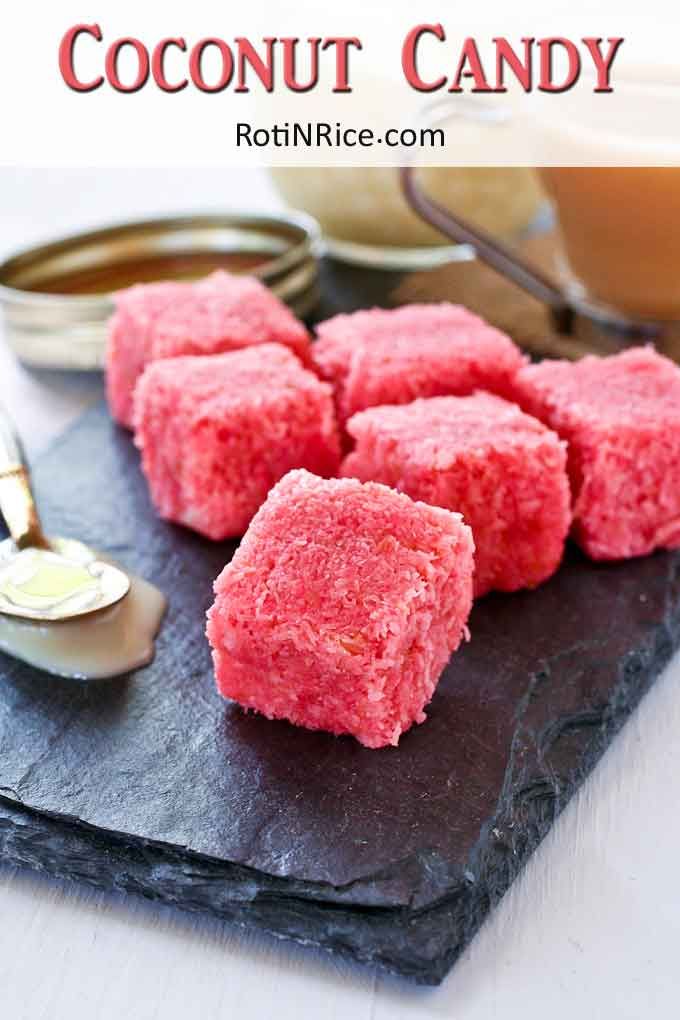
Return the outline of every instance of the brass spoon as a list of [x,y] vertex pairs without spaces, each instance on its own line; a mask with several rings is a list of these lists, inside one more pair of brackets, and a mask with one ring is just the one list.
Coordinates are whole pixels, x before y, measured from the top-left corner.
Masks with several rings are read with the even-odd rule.
[[130,587],[130,578],[120,569],[99,559],[93,551],[79,541],[61,538],[47,538],[44,534],[31,488],[28,470],[20,441],[7,415],[0,408],[0,508],[11,537],[0,543],[0,613],[37,621],[63,621],[90,614],[113,605],[126,596]]

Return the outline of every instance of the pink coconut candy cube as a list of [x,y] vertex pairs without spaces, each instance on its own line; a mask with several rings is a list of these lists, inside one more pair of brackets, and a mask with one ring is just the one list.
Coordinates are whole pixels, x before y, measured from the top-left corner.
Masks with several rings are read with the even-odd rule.
[[549,425],[569,443],[568,464],[574,504],[573,536],[589,556],[597,560],[612,560],[644,555],[658,548],[680,548],[680,368],[650,348],[640,347],[609,357],[588,356],[577,362],[547,361],[522,369],[515,381],[516,398],[525,409]]
[[149,364],[135,389],[135,441],[141,451],[143,467],[154,503],[161,517],[180,523],[216,540],[242,535],[272,486],[293,467],[306,467],[320,474],[335,474],[340,461],[339,442],[330,387],[304,368],[290,350],[278,344],[265,344],[206,358],[190,356],[164,359]]
[[339,420],[343,423],[356,412],[378,405],[407,403],[419,397],[469,394],[480,388],[507,396],[514,376],[527,360],[509,337],[463,307],[447,303],[409,305],[390,310],[376,308],[337,316],[319,324],[316,330],[318,339],[312,346],[312,354],[319,374],[334,385]]
[[218,271],[195,283],[158,283],[134,286],[116,294],[116,309],[109,323],[106,363],[107,396],[112,415],[122,425],[132,428],[133,394],[137,380],[147,364],[158,359],[186,355],[211,355],[262,343],[277,342],[289,347],[305,364],[310,364],[309,339],[306,329],[285,306],[256,278]]
[[424,709],[433,695],[440,673],[464,636],[472,599],[473,543],[471,532],[458,515],[417,502],[386,487],[349,479],[323,480],[304,471],[293,471],[279,482],[253,520],[237,552],[215,582],[215,601],[208,614],[207,634],[212,648],[218,689],[222,695],[274,719],[285,719],[310,729],[352,735],[368,748],[397,744],[401,734],[426,718]]
[[487,393],[464,397],[443,397],[418,400],[408,405],[375,407],[352,417],[346,426],[357,446],[343,461],[341,475],[382,482],[425,502],[459,512],[472,529],[475,543],[475,596],[480,596],[492,589],[504,591],[533,588],[551,576],[560,564],[570,523],[570,496],[566,465],[566,446],[553,432],[509,402]]

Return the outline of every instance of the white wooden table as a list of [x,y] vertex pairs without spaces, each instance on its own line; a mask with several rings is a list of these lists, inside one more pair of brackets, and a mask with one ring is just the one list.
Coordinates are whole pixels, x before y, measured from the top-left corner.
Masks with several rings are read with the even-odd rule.
[[[10,1020],[118,1020],[250,1018],[386,1020],[450,1017],[460,1020],[575,1020],[672,1020],[680,1016],[680,889],[677,882],[680,822],[680,657],[676,657],[442,986],[423,990],[317,954],[258,936],[246,936],[221,923],[0,866],[0,1018]],[[132,215],[242,204],[269,208],[277,202],[263,172],[0,171],[0,245],[3,251],[66,231]],[[100,392],[100,380],[21,370],[0,344],[0,397],[15,416],[32,455]]]

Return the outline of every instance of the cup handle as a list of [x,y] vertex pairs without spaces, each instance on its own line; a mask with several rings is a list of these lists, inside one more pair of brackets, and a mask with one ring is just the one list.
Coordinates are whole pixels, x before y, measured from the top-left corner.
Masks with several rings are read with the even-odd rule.
[[[452,213],[427,195],[416,180],[416,169],[406,157],[399,171],[402,191],[409,206],[425,221],[456,243],[470,245],[483,262],[549,307],[555,325],[560,333],[572,333],[575,311],[564,292],[550,279],[485,230],[474,226]],[[440,100],[426,106],[417,116],[418,127],[431,127],[455,116],[491,125],[506,122],[510,114],[501,108],[485,106],[482,110],[460,97],[455,100]]]

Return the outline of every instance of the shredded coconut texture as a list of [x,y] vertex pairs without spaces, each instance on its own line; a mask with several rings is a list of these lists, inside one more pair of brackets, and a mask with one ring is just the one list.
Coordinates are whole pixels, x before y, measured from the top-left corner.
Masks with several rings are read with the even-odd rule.
[[142,454],[142,465],[155,506],[162,517],[186,525],[214,540],[242,535],[272,486],[292,468],[305,467],[321,475],[335,475],[341,458],[331,388],[302,366],[289,349],[275,343],[205,358],[189,356],[151,362],[139,380],[135,393],[135,441]]
[[253,520],[237,552],[215,582],[215,602],[208,614],[207,634],[213,650],[217,686],[222,695],[271,717],[338,734],[351,734],[368,748],[396,745],[403,732],[423,719],[443,667],[463,639],[472,602],[473,538],[459,515],[415,501],[382,485],[347,479],[324,480],[300,469],[287,475],[273,490]]
[[568,464],[574,503],[574,537],[588,555],[597,560],[612,560],[648,554],[656,548],[680,548],[680,370],[673,362],[645,346],[607,357],[588,356],[577,362],[550,361],[524,368],[515,379],[515,398],[529,412],[542,420],[567,440],[569,451]]
[[510,338],[461,306],[442,303],[423,305],[414,304],[392,310],[374,309],[336,316],[317,326],[317,341],[312,346],[312,355],[320,375],[334,384],[339,419],[343,423],[356,412],[382,404],[406,404],[419,397],[469,394],[478,389],[486,390],[505,396],[510,393],[513,376],[527,361]]
[[407,405],[372,408],[351,418],[346,426],[357,446],[344,460],[340,474],[385,483],[419,500],[461,513],[472,529],[475,543],[475,596],[480,596],[492,589],[507,591],[535,587],[552,575],[560,564],[571,519],[569,484],[566,471],[566,445],[556,434],[509,402],[487,393],[466,397],[443,397],[419,400]]
[[106,363],[107,396],[112,415],[122,425],[131,428],[133,423],[133,393],[137,380],[147,364],[158,359],[186,355],[211,355],[263,343],[278,342],[292,349],[304,364],[310,365],[308,332],[286,306],[255,278],[218,271],[195,283],[160,283],[134,286],[116,295],[116,309],[109,323]]

